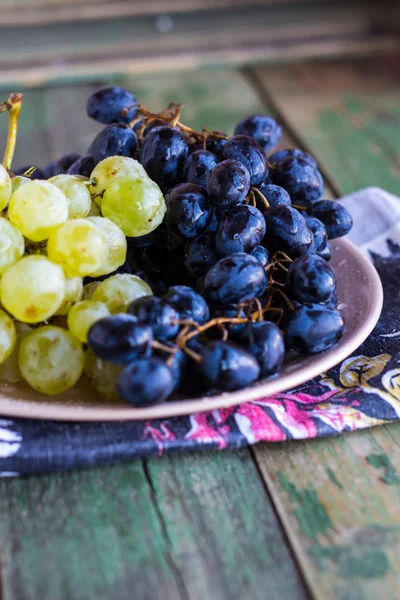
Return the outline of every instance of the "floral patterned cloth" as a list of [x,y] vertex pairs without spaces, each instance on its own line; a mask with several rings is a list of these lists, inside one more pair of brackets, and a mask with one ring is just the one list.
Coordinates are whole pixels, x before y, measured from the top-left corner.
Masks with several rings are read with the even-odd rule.
[[238,447],[262,441],[273,442],[333,435],[400,419],[400,296],[399,292],[400,270],[400,199],[376,188],[369,188],[343,198],[343,202],[353,215],[355,226],[349,238],[373,260],[382,280],[385,298],[382,315],[374,331],[355,353],[335,368],[294,390],[227,409],[149,422],[66,423],[3,418],[0,422],[0,475],[7,476],[77,468],[175,451],[185,451],[203,448],[217,448]]

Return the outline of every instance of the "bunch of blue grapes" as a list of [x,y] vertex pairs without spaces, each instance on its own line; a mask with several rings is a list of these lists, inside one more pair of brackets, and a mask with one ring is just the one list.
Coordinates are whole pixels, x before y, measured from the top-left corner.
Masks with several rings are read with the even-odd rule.
[[[329,263],[332,252],[330,240],[343,236],[352,228],[352,217],[340,203],[323,199],[323,180],[315,160],[301,149],[275,149],[281,139],[282,129],[270,115],[252,115],[239,122],[231,136],[219,131],[195,131],[181,122],[181,105],[173,103],[161,113],[152,114],[137,103],[134,95],[118,86],[98,90],[88,99],[87,114],[104,125],[84,156],[69,154],[35,172],[36,177],[47,178],[66,173],[91,178],[103,161],[118,156],[135,159],[160,190],[165,200],[165,212],[156,228],[142,235],[130,226],[129,219],[135,219],[136,193],[134,184],[113,188],[113,201],[107,202],[107,191],[100,205],[104,215],[113,220],[111,206],[130,204],[123,223],[118,223],[127,236],[127,260],[117,271],[136,275],[148,285],[152,293],[135,299],[124,310],[101,318],[91,325],[87,335],[89,362],[86,372],[100,391],[117,390],[120,397],[135,406],[147,406],[167,401],[172,396],[236,390],[251,385],[258,379],[276,376],[282,367],[287,350],[307,355],[322,352],[338,343],[345,331],[343,316],[337,309],[336,276]],[[95,285],[106,276],[86,279]],[[140,184],[140,168],[136,175]]]

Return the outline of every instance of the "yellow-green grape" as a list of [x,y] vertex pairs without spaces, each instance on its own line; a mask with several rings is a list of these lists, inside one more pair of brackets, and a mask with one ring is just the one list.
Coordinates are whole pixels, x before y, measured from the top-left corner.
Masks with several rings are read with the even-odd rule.
[[75,303],[81,300],[83,292],[83,282],[81,277],[74,277],[72,278],[66,278],[65,285],[65,292],[64,299],[62,304],[55,314],[60,316],[67,315],[70,310]]
[[17,334],[15,326],[13,321],[9,315],[4,311],[0,309],[0,363],[4,363],[11,354],[13,350],[16,343],[17,338]]
[[108,399],[116,400],[120,400],[120,399],[117,389],[117,381],[123,369],[123,367],[110,362],[103,361],[95,356],[91,349],[89,347],[85,352],[85,363],[84,370],[86,375],[98,393]]
[[54,315],[63,302],[65,293],[65,276],[60,266],[40,255],[32,255],[24,257],[5,271],[0,282],[0,293],[1,303],[7,311],[20,321],[28,323],[37,323],[45,320]]
[[56,186],[44,180],[34,180],[18,188],[13,194],[10,201],[8,211],[8,218],[21,232],[27,238],[35,242],[39,242],[48,238],[51,232],[68,219],[68,201],[64,193]]
[[88,179],[74,175],[60,174],[49,179],[49,182],[57,186],[66,195],[68,202],[68,218],[83,218],[87,216],[90,210],[92,204],[91,197],[88,187],[85,183]]
[[51,260],[61,265],[65,273],[68,277],[87,276],[99,269],[106,260],[108,251],[107,242],[103,234],[92,222],[87,219],[72,219],[62,225],[50,235],[48,242],[48,255]]
[[158,186],[146,176],[146,178],[139,178],[123,177],[112,183],[106,189],[103,198],[101,208],[103,216],[108,218],[115,222],[122,230],[126,236],[135,237],[146,235],[155,229],[162,223],[166,210],[166,206],[163,194]]
[[98,227],[103,233],[108,245],[108,253],[105,261],[100,268],[90,275],[93,277],[104,275],[111,273],[126,262],[127,246],[126,237],[120,228],[113,222],[109,219],[101,217],[88,217],[88,219]]
[[24,239],[19,230],[6,219],[0,217],[0,276],[10,266],[19,260],[23,256],[25,247]]
[[18,354],[20,345],[23,337],[32,330],[32,327],[24,323],[15,320],[14,324],[17,336],[16,342],[11,354],[0,366],[0,382],[11,384],[19,382],[23,380],[18,363]]
[[67,324],[70,331],[77,339],[83,343],[87,343],[87,334],[90,328],[95,322],[104,317],[109,316],[109,311],[106,305],[101,302],[89,300],[85,300],[77,303],[71,308],[67,318]]
[[100,216],[101,218],[101,210],[99,205],[94,202],[92,202],[92,204],[88,214],[87,217],[96,217]]
[[11,179],[12,189],[12,194],[20,187],[25,184],[30,182],[31,180],[30,178],[22,176],[15,176]]
[[115,314],[121,312],[125,312],[132,301],[140,297],[153,295],[151,288],[141,279],[135,275],[125,274],[120,274],[112,276],[100,283],[92,295],[92,300],[102,302],[107,305],[110,313]]
[[43,326],[34,330],[23,338],[19,349],[18,362],[21,373],[25,381],[36,391],[49,395],[56,395],[74,386],[82,375],[84,364],[84,355],[81,343],[68,331],[59,327],[51,326]]
[[0,211],[4,210],[9,202],[12,192],[12,186],[11,179],[7,171],[4,166],[0,163]]
[[98,281],[95,281],[88,283],[83,287],[82,300],[89,300],[91,299],[94,292],[100,284],[100,282]]
[[97,204],[101,204],[101,199],[105,189],[113,182],[123,177],[135,179],[149,178],[142,165],[137,161],[129,157],[117,156],[110,156],[98,163],[92,172],[90,178],[92,184],[90,187],[90,191],[94,200]]

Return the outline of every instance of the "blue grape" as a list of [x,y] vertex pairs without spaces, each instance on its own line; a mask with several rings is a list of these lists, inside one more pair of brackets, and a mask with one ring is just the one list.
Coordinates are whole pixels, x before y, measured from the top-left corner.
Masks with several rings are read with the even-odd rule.
[[[227,305],[229,306],[217,307],[212,313],[212,318],[237,318],[246,319],[246,312],[245,308],[241,308],[236,305]],[[230,339],[236,339],[241,333],[246,325],[245,321],[244,323],[224,323],[223,326],[228,330]],[[221,332],[216,328],[215,328],[218,336],[221,337]],[[212,329],[208,330],[212,332]]]
[[218,228],[218,218],[217,218],[215,210],[213,210],[212,213],[212,215],[209,223],[206,229],[206,232],[212,233],[216,233],[216,232]]
[[116,123],[121,123],[128,124],[133,118],[137,110],[134,106],[125,117],[121,114],[122,110],[131,106],[136,103],[136,99],[134,95],[121,87],[115,86],[102,88],[98,90],[89,97],[87,104],[87,113],[89,117],[101,123],[107,124]]
[[62,156],[58,159],[49,163],[43,168],[43,172],[46,178],[50,178],[57,175],[66,173],[69,167],[76,161],[80,158],[80,155],[76,153],[70,153]]
[[139,161],[144,167],[150,177],[159,185],[163,192],[168,191],[172,186],[178,182],[181,170],[188,154],[188,144],[186,138],[182,132],[170,126],[161,126],[151,130],[144,139],[141,146],[139,154]]
[[[279,186],[272,184],[262,184],[259,188],[260,191],[264,196],[267,200],[271,208],[278,206],[283,205],[291,205],[291,200],[289,195],[287,191],[283,188]],[[258,199],[257,193],[255,198]]]
[[195,238],[187,245],[185,253],[185,265],[188,270],[195,279],[198,279],[204,276],[208,271],[218,260],[215,247],[214,235],[208,231],[201,234]]
[[231,391],[243,388],[254,382],[258,377],[260,373],[260,368],[256,359],[245,351],[229,342],[211,341],[204,346],[201,350],[202,361],[197,366],[198,370],[206,379],[209,385],[223,391]]
[[154,296],[147,296],[138,298],[131,303],[128,308],[128,313],[134,316],[142,323],[148,326],[152,329],[153,335],[156,340],[163,341],[174,338],[177,334],[179,330],[179,314],[165,299]]
[[172,305],[179,314],[180,319],[186,319],[193,320],[201,326],[209,320],[210,316],[209,308],[204,298],[191,287],[183,285],[177,285],[169,288],[164,297],[170,305]]
[[98,163],[104,159],[111,156],[119,156],[134,157],[137,145],[137,137],[133,130],[127,125],[119,123],[114,123],[106,126],[96,137],[93,143],[93,154],[95,163]]
[[95,355],[100,358],[114,363],[124,365],[141,356],[149,356],[151,353],[151,346],[153,339],[152,331],[150,327],[139,323],[137,318],[131,315],[125,314],[118,314],[101,319],[92,325],[88,333],[88,343]]
[[170,190],[166,196],[166,200],[167,210],[165,220],[169,229],[178,235],[188,239],[194,238],[206,229],[212,217],[212,207],[209,201],[207,191],[200,186],[190,183],[184,183],[176,186]]
[[286,326],[286,346],[300,353],[316,353],[324,351],[328,349],[339,341],[345,332],[345,326],[343,318],[340,312],[336,309],[317,304],[308,304],[299,307],[289,314]]
[[207,182],[208,174],[215,165],[218,164],[218,159],[214,154],[206,150],[198,150],[191,153],[186,160],[183,170],[183,176],[186,181],[192,183],[199,185],[205,188],[207,187]]
[[257,359],[261,369],[261,376],[266,377],[276,374],[280,369],[283,363],[285,348],[283,336],[278,326],[271,322],[266,321],[262,322],[252,322],[247,324],[243,330],[240,339],[240,344],[246,351]]
[[251,252],[254,248],[260,244],[264,237],[266,229],[264,218],[262,214],[257,208],[247,205],[239,205],[231,208],[227,211],[224,217],[220,222],[215,239],[216,248],[217,252],[221,257],[242,252]]
[[265,115],[254,115],[246,118],[239,122],[235,128],[234,135],[246,135],[255,139],[260,145],[264,152],[270,152],[278,143],[282,136],[282,129],[273,118]]
[[245,200],[250,188],[250,175],[246,167],[240,162],[236,160],[225,160],[217,165],[209,172],[207,180],[207,189],[210,199],[216,207],[224,208],[228,208],[234,205],[240,204]]
[[307,207],[321,198],[324,189],[322,177],[317,168],[306,159],[301,157],[288,157],[277,165],[271,176],[274,184],[281,186],[287,191],[293,203],[303,205]]
[[[45,179],[47,178],[47,174],[41,169],[35,166],[35,170],[30,177],[31,180],[41,179]],[[18,176],[22,176],[27,171],[32,168],[33,165],[26,165],[21,167],[14,169],[13,170],[14,175]]]
[[173,353],[160,349],[154,349],[154,356],[161,359],[171,371],[174,379],[174,387],[173,391],[175,391],[182,385],[189,367],[189,356],[182,350],[177,350],[175,345],[171,342],[166,342],[165,345],[176,351]]
[[290,296],[301,303],[322,303],[327,301],[335,291],[336,285],[336,278],[332,268],[324,259],[314,254],[308,254],[293,261],[290,265],[287,277],[287,284]]
[[94,159],[92,155],[86,155],[76,160],[67,170],[67,174],[74,175],[80,175],[89,178],[91,174],[95,167]]
[[267,279],[262,265],[257,259],[250,255],[243,253],[239,253],[220,259],[210,270],[205,277],[204,288],[206,296],[212,303],[222,305],[239,304],[250,300],[263,294],[267,286]]
[[321,250],[317,252],[318,255],[325,260],[328,261],[331,259],[332,255],[332,248],[329,242],[328,242],[325,247]]
[[121,398],[136,407],[144,407],[162,403],[171,395],[175,387],[175,380],[171,370],[161,359],[153,356],[153,357],[136,360],[126,367],[119,376],[117,387]]
[[268,252],[264,246],[258,245],[252,250],[250,254],[254,257],[261,263],[264,268],[269,264],[269,256]]
[[310,212],[312,216],[318,218],[324,225],[327,233],[328,239],[335,239],[344,236],[351,230],[353,223],[351,215],[347,209],[342,205],[339,202],[326,200],[322,200],[312,205]]
[[328,241],[326,230],[324,224],[318,219],[314,217],[309,216],[305,216],[305,220],[308,226],[313,234],[313,241],[312,245],[310,249],[311,250],[318,254],[319,252],[324,250]]
[[279,163],[288,158],[301,158],[307,160],[310,164],[316,168],[318,167],[316,162],[314,158],[309,154],[303,150],[290,148],[291,149],[282,149],[275,152],[268,157],[268,162],[271,167],[276,168]]
[[250,175],[250,184],[256,186],[262,183],[268,171],[267,163],[265,154],[257,142],[251,137],[244,135],[232,136],[223,147],[221,153],[222,160],[236,160],[242,163],[247,169]]
[[297,210],[290,206],[279,206],[267,210],[264,214],[267,232],[264,239],[264,244],[270,252],[283,251],[292,258],[296,258],[307,253],[312,243],[313,238],[312,233],[307,224],[304,218]]
[[207,136],[206,143],[206,149],[214,154],[220,159],[222,149],[228,140],[227,139],[227,134],[220,132],[220,135],[212,135]]

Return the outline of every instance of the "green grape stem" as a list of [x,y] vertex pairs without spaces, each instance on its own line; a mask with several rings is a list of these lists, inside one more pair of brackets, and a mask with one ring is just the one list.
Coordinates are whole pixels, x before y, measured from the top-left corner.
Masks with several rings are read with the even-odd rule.
[[3,165],[7,170],[11,170],[11,166],[15,150],[18,127],[18,122],[21,109],[23,93],[11,93],[7,101],[0,104],[0,112],[9,111],[8,132],[7,140],[3,160]]

